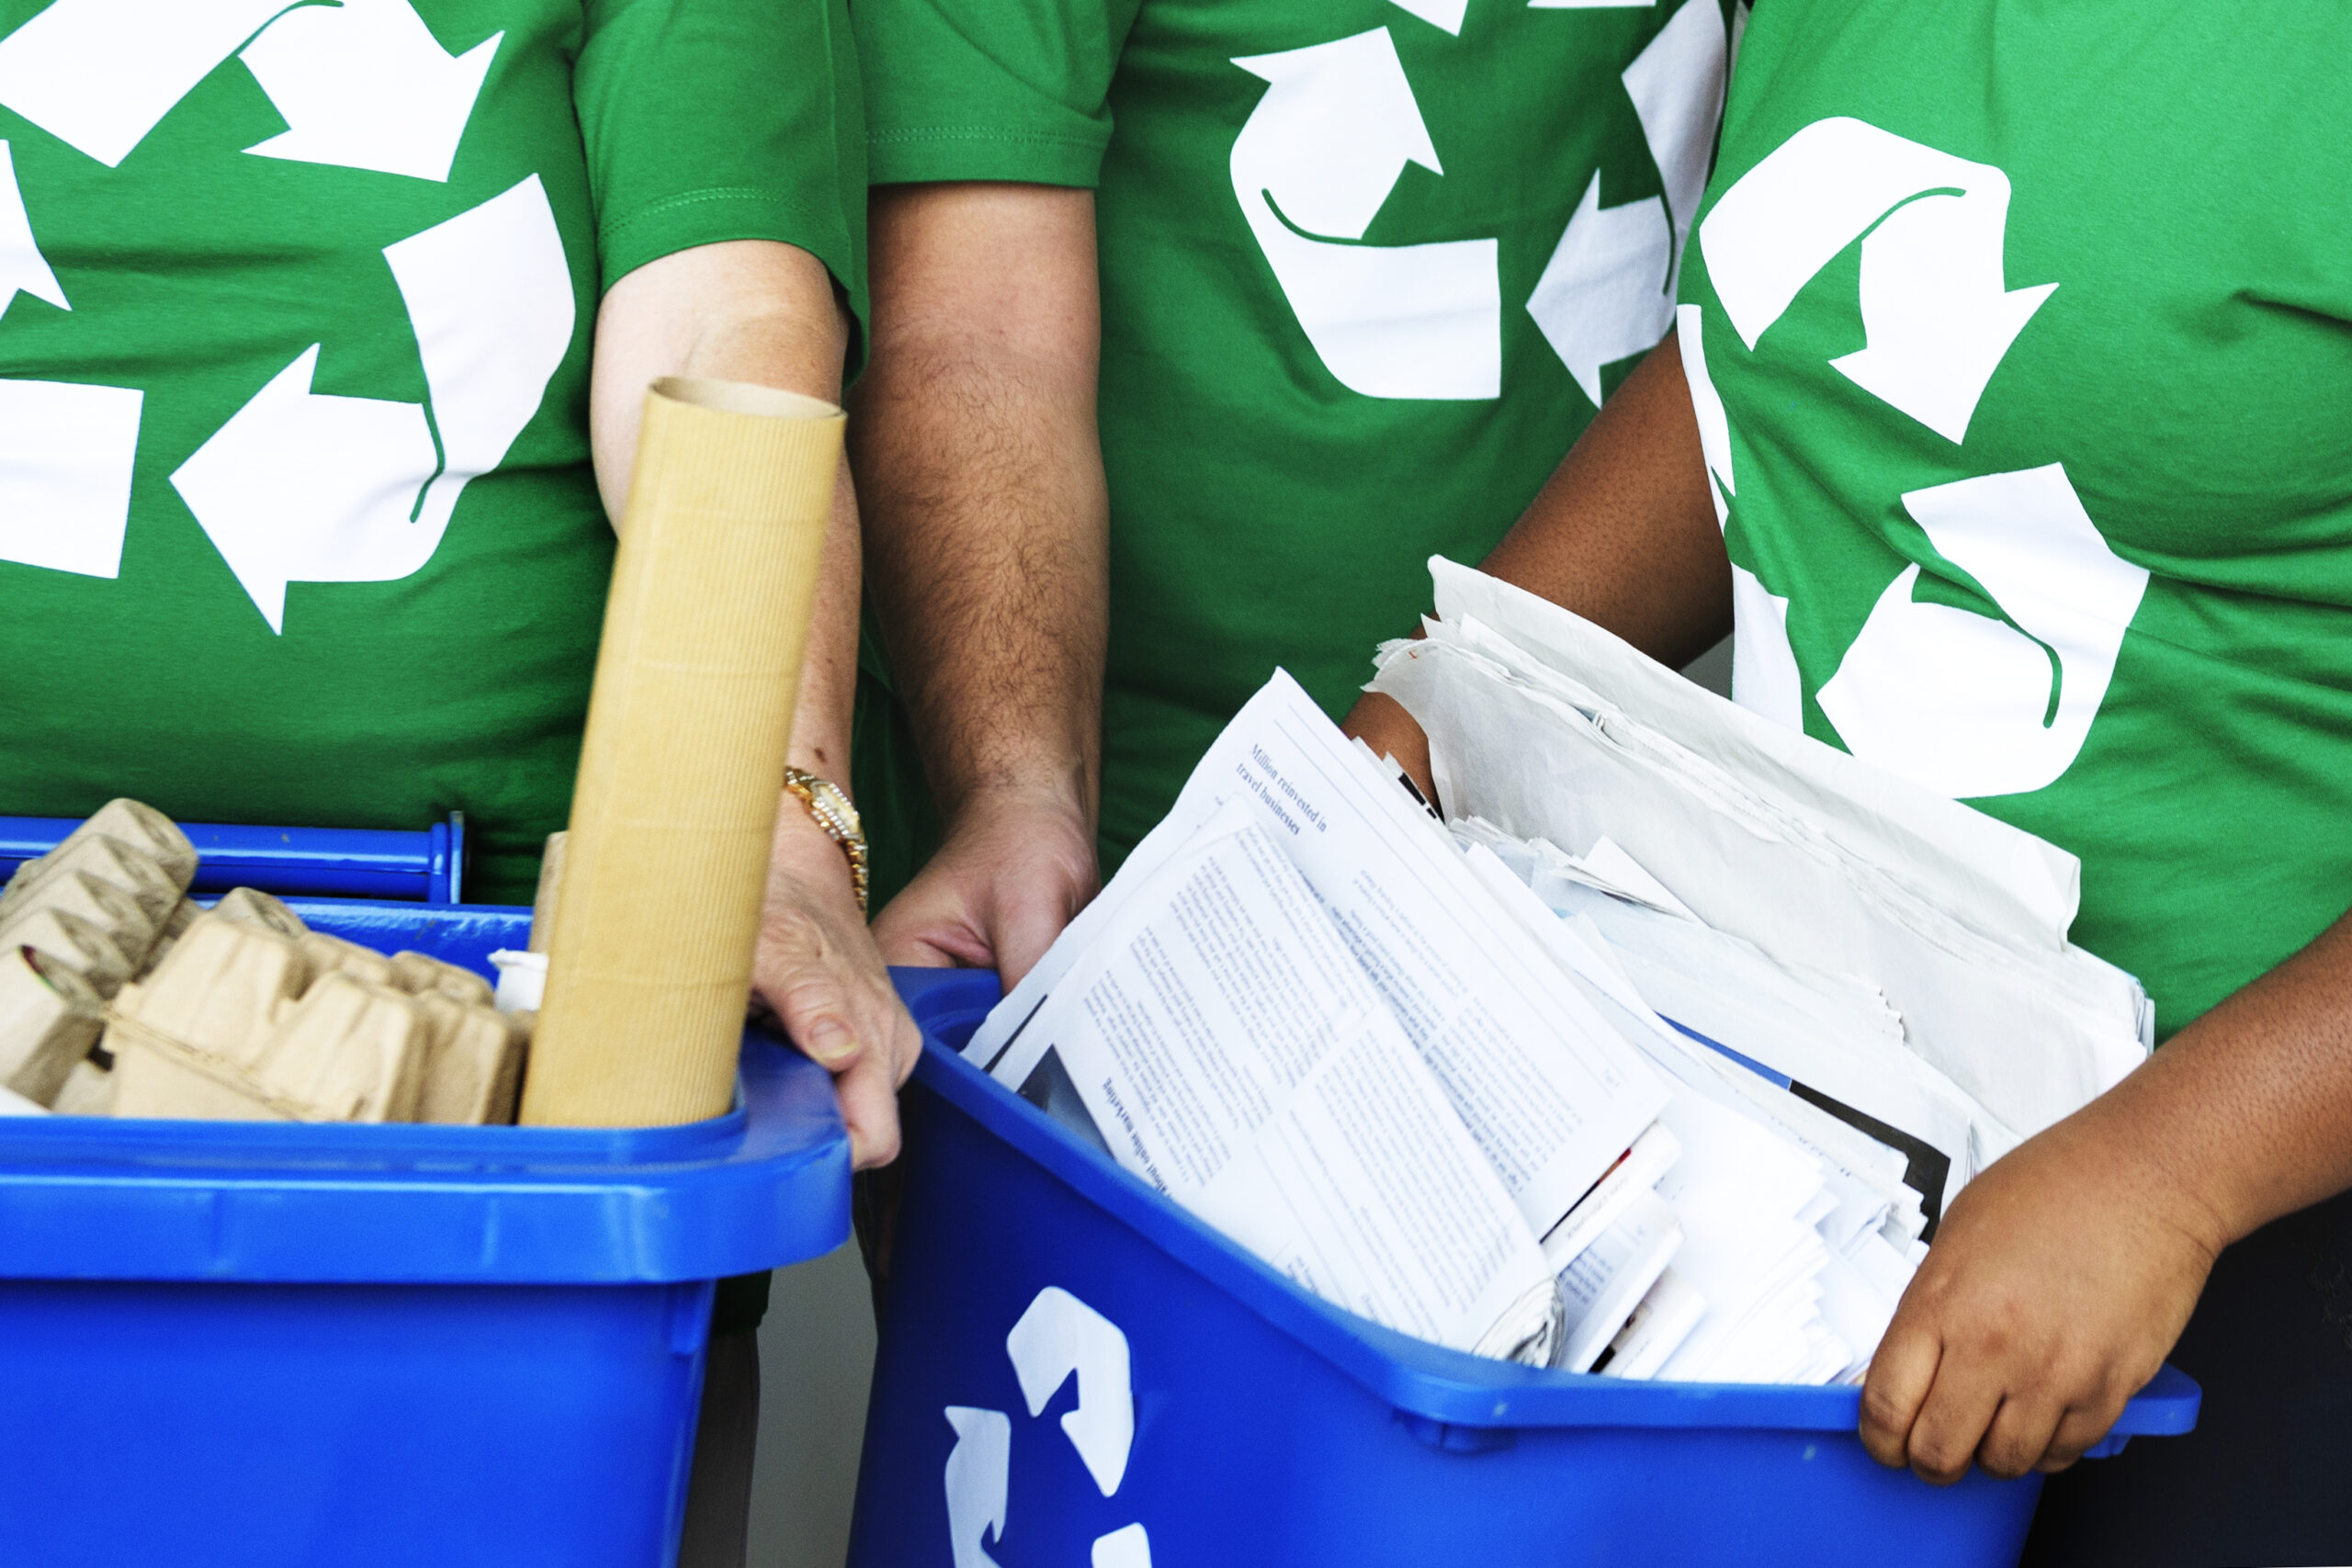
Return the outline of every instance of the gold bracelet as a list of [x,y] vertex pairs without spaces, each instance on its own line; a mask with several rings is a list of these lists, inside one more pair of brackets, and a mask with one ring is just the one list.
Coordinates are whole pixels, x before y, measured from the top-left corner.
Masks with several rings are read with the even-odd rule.
[[816,823],[842,850],[847,861],[855,897],[862,919],[868,913],[869,878],[867,841],[859,812],[844,792],[833,783],[797,768],[788,767],[785,771],[784,788],[804,805]]

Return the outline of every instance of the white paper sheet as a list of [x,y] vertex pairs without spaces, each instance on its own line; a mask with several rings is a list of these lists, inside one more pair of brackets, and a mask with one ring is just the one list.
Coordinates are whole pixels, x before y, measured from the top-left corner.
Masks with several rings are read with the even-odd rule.
[[1391,645],[1374,683],[1425,720],[1448,813],[1484,817],[1513,835],[1547,838],[1574,856],[1608,836],[1713,928],[1744,938],[1779,961],[1866,974],[1902,1014],[1909,1046],[2022,1135],[2083,1105],[2144,1057],[2146,1000],[2127,975],[2064,942],[2074,907],[2074,861],[2051,846],[1707,694],[1567,612],[1450,563],[1433,562],[1443,621],[1421,643]]
[[1708,1306],[1703,1296],[1668,1266],[1638,1304],[1594,1371],[1632,1381],[1651,1380],[1702,1321]]
[[1580,1252],[1559,1274],[1564,1303],[1563,1346],[1555,1364],[1570,1371],[1587,1371],[1625,1324],[1632,1312],[1668,1267],[1684,1238],[1674,1208],[1653,1192],[1643,1190],[1594,1242]]
[[1231,803],[1134,888],[1028,1021],[1023,1040],[1057,1055],[1121,1163],[1318,1295],[1403,1332],[1469,1350],[1550,1279],[1533,1234],[1295,869],[1246,807]]
[[1539,1235],[1549,1229],[1654,1119],[1667,1093],[1656,1071],[1596,1010],[1535,938],[1493,902],[1444,830],[1350,744],[1288,675],[1278,671],[1211,746],[1167,818],[1139,845],[1116,877],[978,1031],[966,1055],[1016,1089],[1043,1052],[1021,1024],[1115,918],[1122,904],[1223,805],[1238,801],[1302,872],[1377,993],[1385,1001]]

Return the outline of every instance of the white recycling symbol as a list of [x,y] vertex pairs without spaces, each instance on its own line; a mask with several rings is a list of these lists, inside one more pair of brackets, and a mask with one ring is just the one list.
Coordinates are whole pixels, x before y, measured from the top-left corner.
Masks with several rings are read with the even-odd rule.
[[[1077,1379],[1077,1406],[1060,1417],[1062,1429],[1102,1496],[1114,1495],[1125,1475],[1135,1435],[1128,1343],[1122,1329],[1059,1286],[1040,1290],[1007,1337],[1006,1347],[1031,1417],[1035,1418],[1068,1380]],[[1012,1427],[1007,1412],[951,1404],[943,1411],[957,1439],[946,1461],[944,1480],[954,1568],[1000,1568],[989,1549],[991,1540],[1001,1547],[1007,1529]],[[1149,1539],[1141,1522],[1108,1532],[1092,1542],[1090,1568],[1150,1568]]]
[[[391,581],[416,572],[435,554],[466,483],[497,467],[535,413],[571,343],[577,318],[569,265],[550,204],[537,175],[384,250],[417,343],[429,399],[424,405],[312,392],[312,379],[332,344],[303,347],[173,474],[171,481],[273,632],[282,632],[288,583]],[[443,50],[409,0],[344,0],[333,5],[251,0],[56,0],[0,41],[0,104],[110,169],[122,162],[183,98],[233,55],[242,61],[288,126],[245,153],[445,183],[503,35],[496,33],[459,56]],[[107,579],[119,574],[142,397],[139,389],[0,379],[0,558]],[[0,315],[19,291],[72,309],[36,242],[6,141],[0,141]]]
[[[1228,161],[1232,184],[1249,226],[1311,346],[1336,379],[1358,394],[1384,399],[1484,400],[1500,396],[1502,310],[1497,240],[1487,238],[1377,247],[1360,243],[1409,163],[1444,174],[1389,29],[1384,26],[1327,43],[1232,61],[1270,85],[1238,132]],[[1671,323],[1674,276],[1681,242],[1703,189],[1723,96],[1727,40],[1718,0],[1686,0],[1623,76],[1667,195],[1612,208],[1600,208],[1597,170],[1525,307],[1587,396],[1600,402],[1602,367],[1651,348]],[[1468,0],[1393,0],[1401,9],[1458,37]],[[1527,0],[1531,9],[1642,7],[1657,0]]]
[[[2109,686],[2150,573],[2112,552],[2058,463],[1986,475],[1905,493],[1903,506],[1940,557],[1973,580],[2007,619],[1913,599],[1921,569],[1909,565],[1885,588],[1816,701],[1853,754],[1956,799],[2030,792],[2056,781],[2079,753]],[[1863,390],[1958,445],[1983,395],[2007,350],[2057,284],[2009,289],[2003,270],[2010,184],[2001,169],[1955,157],[1849,118],[1831,118],[1803,128],[1724,193],[1699,236],[1717,297],[1734,330],[1750,350],[1815,275],[1861,237],[1860,302],[1867,346],[1831,364]],[[1802,727],[1802,686],[1785,630],[1790,601],[1736,566],[1736,699],[1792,727]],[[1700,306],[1683,305],[1679,340],[1721,521],[1736,489],[1727,417],[1705,365]]]

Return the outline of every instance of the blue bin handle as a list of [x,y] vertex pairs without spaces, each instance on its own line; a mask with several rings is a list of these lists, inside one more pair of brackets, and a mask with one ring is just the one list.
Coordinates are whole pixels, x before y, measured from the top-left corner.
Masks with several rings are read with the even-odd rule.
[[[200,856],[191,892],[217,894],[243,885],[280,896],[389,899],[446,905],[460,902],[466,846],[463,813],[454,811],[447,820],[416,831],[200,824],[180,824]],[[0,817],[0,878],[13,874],[18,865],[54,848],[79,822],[74,818]]]

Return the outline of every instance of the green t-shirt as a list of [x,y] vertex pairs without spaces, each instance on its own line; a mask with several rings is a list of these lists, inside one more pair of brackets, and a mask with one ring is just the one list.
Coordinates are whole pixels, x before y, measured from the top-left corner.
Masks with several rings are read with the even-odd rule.
[[1603,389],[1669,324],[1673,245],[1703,188],[1718,112],[1729,9],[1718,0],[1609,6],[1467,0],[859,0],[854,11],[867,85],[872,177],[878,183],[991,178],[1097,187],[1102,341],[1099,423],[1111,501],[1111,637],[1104,723],[1103,850],[1113,863],[1164,814],[1192,765],[1237,707],[1281,664],[1335,715],[1350,705],[1377,639],[1405,631],[1427,602],[1430,553],[1477,559],[1509,527],[1588,421]]
[[859,83],[842,0],[365,0],[291,8],[282,0],[0,0],[0,812],[76,816],[127,793],[187,820],[413,828],[462,808],[478,845],[469,897],[527,900],[538,843],[566,815],[613,547],[589,463],[587,401],[592,333],[603,288],[644,263],[693,245],[749,237],[794,243],[826,261],[860,306],[864,151]]
[[1743,702],[2064,846],[2085,862],[2076,941],[2142,976],[2168,1033],[2290,953],[2352,905],[2352,148],[2342,129],[2352,10],[2334,0],[2150,6],[2132,0],[1767,0],[1743,41],[1717,172],[1682,276],[1682,349],[1737,572],[1736,694]]

